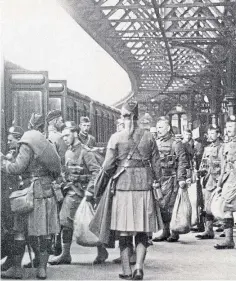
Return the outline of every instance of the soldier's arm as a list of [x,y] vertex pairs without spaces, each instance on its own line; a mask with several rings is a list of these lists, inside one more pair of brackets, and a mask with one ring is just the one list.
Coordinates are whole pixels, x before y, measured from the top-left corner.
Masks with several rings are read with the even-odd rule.
[[154,174],[155,180],[159,183],[162,175],[161,172],[161,167],[159,151],[155,140],[153,139],[151,143],[152,148],[151,149],[152,153],[151,154],[151,163]]
[[88,185],[86,190],[92,193],[94,193],[94,183],[95,179],[99,172],[101,167],[95,157],[93,153],[94,152],[84,150],[82,153],[83,153],[83,157],[82,158],[84,163],[91,175]]
[[18,175],[25,171],[29,165],[31,159],[33,155],[33,152],[31,148],[27,145],[23,143],[20,147],[19,150],[19,152],[14,162],[6,161],[5,160],[2,164],[2,170],[6,172],[6,173]]
[[63,139],[61,138],[58,139],[57,147],[57,151],[61,159],[61,164],[64,165],[65,165],[65,154],[67,150],[67,146]]
[[177,180],[180,181],[185,181],[187,176],[188,159],[187,158],[186,152],[183,145],[181,141],[179,141],[172,144],[175,146],[175,152],[177,159],[177,166],[178,164],[177,171]]
[[224,143],[220,148],[219,153],[219,157],[221,164],[221,172],[219,178],[218,177],[217,187],[220,187],[221,186],[221,182],[225,171],[225,167],[226,163],[224,156]]

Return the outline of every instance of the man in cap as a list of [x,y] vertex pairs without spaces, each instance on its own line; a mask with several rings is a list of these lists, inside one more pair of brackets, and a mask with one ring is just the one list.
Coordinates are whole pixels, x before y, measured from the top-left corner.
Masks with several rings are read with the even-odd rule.
[[64,166],[65,160],[65,153],[67,149],[67,147],[62,137],[61,131],[63,126],[63,121],[62,114],[60,110],[53,110],[49,112],[46,118],[46,120],[48,124],[48,139],[54,144],[59,155],[61,159],[62,166]]
[[[70,251],[73,234],[73,222],[77,208],[78,208],[84,196],[90,201],[93,199],[94,185],[94,181],[100,169],[100,167],[93,153],[82,144],[78,137],[78,129],[74,121],[66,121],[62,134],[64,140],[68,147],[65,155],[66,175],[66,179],[67,183],[64,188],[66,194],[62,204],[62,207],[60,213],[60,221],[62,228],[62,251],[61,255],[52,258],[49,262],[52,265],[67,264],[71,264],[71,256]],[[108,256],[106,249],[102,247],[98,247],[98,255],[94,262],[96,264],[104,262]]]
[[225,240],[221,243],[215,245],[214,247],[217,249],[230,249],[234,248],[235,244],[233,239],[233,235],[234,219],[233,213],[236,212],[236,170],[235,166],[236,160],[236,115],[232,115],[227,118],[226,124],[226,131],[229,138],[229,143],[223,143],[222,148],[220,154],[222,161],[222,165],[221,174],[218,181],[216,193],[221,193],[221,199],[223,215],[223,221],[225,236]]
[[89,133],[91,127],[91,123],[89,117],[83,116],[80,118],[80,122],[79,126],[80,130],[79,135],[78,137],[81,143],[86,145],[90,148],[91,148],[95,147],[96,143],[96,142],[95,138],[91,135]]
[[33,188],[33,199],[34,207],[32,211],[23,214],[16,212],[14,215],[14,249],[13,266],[6,271],[2,273],[1,277],[7,279],[22,279],[23,274],[21,264],[25,249],[25,244],[26,236],[32,238],[32,241],[36,242],[39,253],[39,263],[37,269],[37,278],[42,279],[46,279],[47,275],[46,271],[49,254],[49,250],[51,247],[51,236],[59,232],[59,224],[56,199],[52,189],[52,181],[56,179],[61,173],[60,159],[53,146],[45,137],[42,133],[46,121],[42,115],[33,113],[29,122],[29,131],[25,132],[19,142],[19,150],[14,162],[3,160],[1,164],[2,171],[8,174],[21,175],[22,179],[22,183],[20,189]]
[[194,154],[194,142],[192,138],[192,133],[190,129],[185,129],[183,133],[183,137],[182,141],[184,145],[184,147],[186,151],[187,156],[189,165],[189,169],[187,171],[187,179],[188,183],[191,183],[192,175],[194,166],[193,162]]
[[160,154],[162,175],[160,188],[163,196],[160,201],[162,216],[164,224],[164,228],[162,233],[160,236],[153,239],[154,242],[164,241],[166,240],[169,242],[176,242],[179,238],[179,234],[172,231],[170,232],[169,224],[170,224],[172,213],[178,190],[178,188],[186,188],[186,170],[188,166],[187,156],[183,145],[180,139],[178,142],[171,133],[171,128],[168,117],[163,116],[158,119],[156,127],[158,136],[157,145]]
[[38,131],[42,133],[44,133],[45,123],[45,119],[43,115],[36,113],[32,113],[32,114],[29,121],[28,125],[28,129],[30,130],[34,130]]
[[[62,137],[61,131],[63,127],[64,123],[63,124],[62,112],[59,110],[53,110],[48,113],[46,120],[48,124],[48,139],[54,144],[58,154],[59,154],[61,161],[62,169],[62,173],[64,172],[65,160],[65,153],[67,149],[67,146],[64,141]],[[61,233],[59,233],[55,239],[54,250],[54,254],[56,255],[60,255],[61,251]],[[60,185],[63,184],[63,178],[62,176],[57,179],[57,180],[54,186],[55,188],[57,185],[58,191],[56,192],[60,192]],[[61,206],[61,202],[58,202],[59,208],[60,210]],[[63,196],[60,197],[63,199]]]
[[[6,176],[6,173],[1,173],[1,181],[2,185],[1,192],[1,231],[2,235],[1,246],[1,253],[2,257],[7,256],[6,260],[1,266],[1,271],[5,271],[10,268],[13,264],[14,250],[13,219],[13,215],[10,208],[9,196],[13,191],[17,190],[19,185],[21,181],[21,177],[13,175]],[[8,152],[5,156],[1,156],[14,163],[17,153],[18,149],[18,142],[24,133],[24,130],[19,126],[12,126],[8,131]]]
[[214,217],[210,210],[210,206],[212,194],[217,187],[217,183],[221,172],[221,165],[220,150],[222,146],[222,142],[220,138],[220,131],[219,127],[213,124],[208,129],[208,140],[210,144],[204,148],[204,151],[199,171],[200,175],[204,177],[205,189],[204,197],[205,219],[205,230],[202,234],[196,235],[197,238],[202,239],[214,239],[214,234],[213,227]]

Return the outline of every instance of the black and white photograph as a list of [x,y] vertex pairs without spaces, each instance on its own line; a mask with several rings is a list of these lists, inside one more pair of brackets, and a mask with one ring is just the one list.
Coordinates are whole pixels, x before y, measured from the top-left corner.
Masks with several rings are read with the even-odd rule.
[[0,0],[0,22],[1,150],[1,205],[1,279],[10,280],[214,280],[236,280],[236,0]]

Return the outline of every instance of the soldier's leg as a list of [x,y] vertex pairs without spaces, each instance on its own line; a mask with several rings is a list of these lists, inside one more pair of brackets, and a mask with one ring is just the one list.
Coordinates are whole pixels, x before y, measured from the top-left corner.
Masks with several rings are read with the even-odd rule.
[[40,236],[39,239],[39,265],[37,269],[37,275],[36,273],[37,278],[43,280],[47,278],[47,264],[49,256],[49,254],[51,251],[51,240],[49,236],[48,237],[44,236]]
[[152,239],[152,241],[157,242],[166,241],[170,236],[170,227],[169,229],[170,221],[170,214],[168,209],[166,208],[160,208],[161,212],[162,218],[164,225],[162,233],[158,236]]
[[93,264],[100,264],[105,262],[105,261],[108,257],[108,253],[105,247],[106,246],[101,245],[99,246],[97,246],[97,256],[93,262]]
[[51,258],[49,262],[51,265],[66,264],[70,264],[71,262],[71,257],[70,250],[72,241],[73,233],[73,222],[75,215],[76,211],[78,208],[82,200],[82,197],[81,197],[76,194],[72,192],[69,194],[68,192],[67,194],[63,201],[62,207],[60,213],[60,222],[62,226],[62,252],[59,256],[53,257]]
[[14,249],[13,262],[13,266],[11,267],[6,271],[1,273],[1,278],[4,279],[22,279],[23,277],[23,273],[22,269],[21,264],[25,250],[25,237],[23,233],[17,233],[14,238]]
[[49,262],[52,265],[66,264],[70,264],[71,262],[71,257],[70,250],[72,242],[73,233],[73,229],[72,228],[64,227],[62,229],[62,253],[58,256],[52,258]]
[[206,214],[205,219],[206,219],[205,226],[205,231],[201,234],[195,236],[196,238],[203,239],[213,239],[214,237],[213,224],[214,220],[214,216],[210,214]]
[[225,212],[225,217],[223,221],[224,225],[225,239],[222,243],[216,244],[214,247],[217,249],[232,249],[236,246],[235,245],[233,237],[233,233],[234,221],[233,213],[231,212]]
[[122,269],[123,273],[118,275],[122,279],[132,279],[132,274],[130,264],[130,258],[132,243],[132,236],[120,236],[119,238],[119,242],[121,261]]
[[136,280],[142,280],[143,278],[143,268],[144,262],[146,255],[148,244],[149,246],[148,239],[148,234],[146,233],[139,233],[135,236],[136,254],[137,255],[135,269],[133,275],[133,279]]

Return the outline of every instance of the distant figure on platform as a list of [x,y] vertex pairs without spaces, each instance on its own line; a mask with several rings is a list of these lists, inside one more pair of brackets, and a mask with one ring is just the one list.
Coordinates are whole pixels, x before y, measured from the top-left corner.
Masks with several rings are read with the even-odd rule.
[[187,183],[190,184],[191,184],[193,176],[194,166],[193,160],[194,158],[194,142],[192,138],[192,133],[190,129],[185,129],[183,133],[183,139],[182,141],[184,145],[184,147],[186,151],[187,156],[189,165],[189,167],[187,171]]
[[91,130],[91,123],[89,117],[83,116],[80,118],[80,122],[79,126],[80,130],[78,137],[82,144],[84,144],[90,148],[92,148],[96,146],[96,142],[95,137],[89,134],[90,128]]

